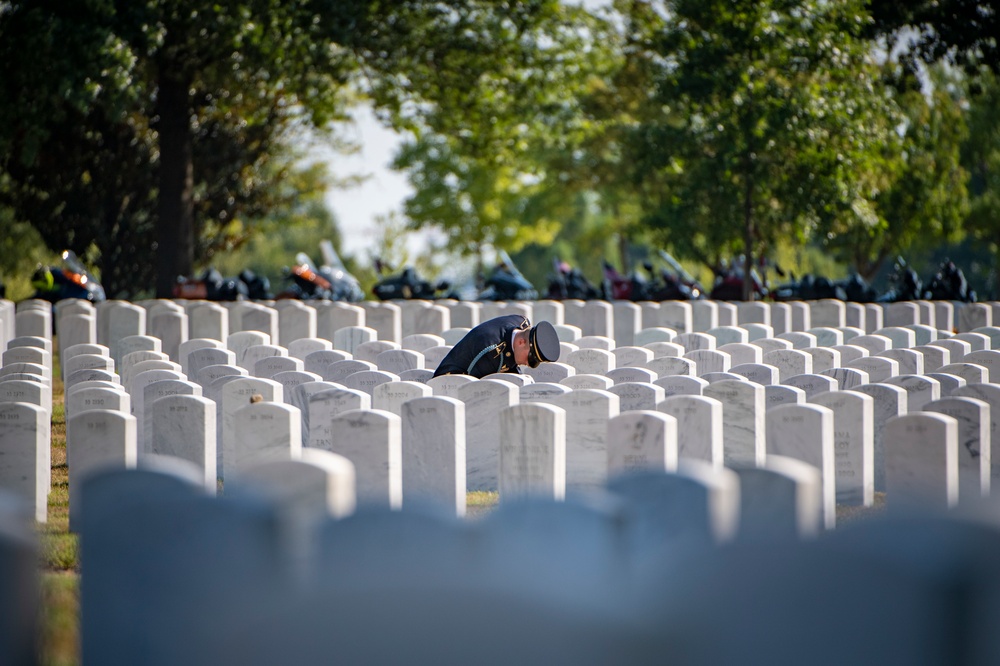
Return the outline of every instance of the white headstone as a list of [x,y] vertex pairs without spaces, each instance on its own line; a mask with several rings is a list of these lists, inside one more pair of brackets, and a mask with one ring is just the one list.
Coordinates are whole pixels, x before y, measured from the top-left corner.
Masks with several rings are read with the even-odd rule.
[[989,304],[981,303],[965,303],[958,307],[957,330],[962,333],[972,331],[979,327],[992,326],[992,310]]
[[777,339],[782,339],[791,343],[793,349],[801,349],[818,346],[818,342],[816,336],[811,333],[800,331],[794,331],[782,334]]
[[990,496],[991,484],[992,447],[991,428],[991,406],[985,401],[965,396],[944,398],[926,403],[922,411],[939,413],[955,418],[958,425],[958,466],[959,500],[964,502]]
[[886,452],[886,482],[887,502],[892,506],[921,505],[939,508],[952,507],[957,503],[959,495],[958,470],[958,422],[952,417],[941,414],[924,412],[909,414],[892,419],[887,423],[885,436]]
[[401,508],[403,503],[402,486],[402,465],[401,418],[393,414],[380,410],[347,410],[332,419],[330,429],[334,436],[330,448],[322,447],[349,459],[355,466],[358,505],[369,503],[385,505],[395,509]]
[[566,386],[574,390],[589,389],[604,390],[608,390],[614,385],[614,381],[610,378],[604,375],[586,374],[574,374],[558,381],[559,384]]
[[757,364],[762,363],[763,357],[763,350],[758,346],[747,343],[729,343],[719,347],[717,351],[729,354],[731,367],[746,364]]
[[146,384],[143,388],[141,400],[135,400],[136,408],[133,414],[137,420],[137,455],[141,456],[147,452],[151,452],[150,448],[153,434],[152,412],[151,405],[161,398],[178,395],[185,395],[202,396],[202,387],[196,383],[177,379],[163,379]]
[[863,371],[869,375],[869,381],[873,383],[882,382],[899,375],[899,365],[897,361],[888,358],[875,356],[870,356],[858,359],[849,363],[844,364],[844,367]]
[[174,362],[179,362],[179,346],[188,339],[188,317],[186,313],[167,309],[158,309],[154,308],[147,315],[147,328],[148,334],[161,340],[162,350]]
[[500,458],[499,489],[501,501],[508,501],[520,496],[538,496],[561,500],[565,495],[566,473],[566,415],[564,409],[545,404],[513,405],[500,411]]
[[466,507],[466,469],[465,404],[455,398],[427,396],[406,401],[402,406],[401,423],[402,431],[402,476],[404,497],[408,499],[431,499],[442,502],[459,516],[464,516]]
[[407,401],[419,398],[424,398],[434,396],[431,387],[421,383],[409,381],[394,381],[377,386],[371,396],[371,403],[373,408],[391,412],[403,418],[403,406]]
[[677,420],[669,414],[650,411],[635,411],[613,417],[607,423],[607,455],[606,466],[608,479],[642,470],[659,471],[676,471],[678,461]]
[[278,344],[287,348],[292,342],[302,339],[316,338],[317,332],[317,311],[295,300],[289,300],[286,305],[278,309]]
[[613,392],[596,389],[579,389],[554,397],[549,403],[566,410],[565,478],[566,487],[570,490],[590,490],[603,487],[608,477],[609,452],[607,440],[609,421],[620,414],[619,399]]
[[263,345],[269,345],[271,338],[265,333],[258,331],[240,331],[228,335],[226,343],[229,350],[233,351],[236,357],[236,364],[249,372],[252,371],[252,365],[247,366],[245,358],[247,351],[254,346]]
[[151,432],[148,452],[157,455],[168,455],[190,461],[203,471],[205,487],[214,490],[216,486],[218,457],[216,447],[217,426],[216,422],[217,408],[214,402],[207,398],[196,395],[177,394],[159,398],[151,403],[149,417]]
[[886,379],[883,383],[899,386],[907,391],[907,399],[908,413],[913,413],[922,410],[924,405],[928,402],[940,399],[940,386],[936,380],[920,375],[901,375]]
[[769,453],[764,466],[740,466],[733,469],[739,475],[740,493],[740,536],[743,540],[766,539],[808,538],[817,536],[822,527],[822,482],[819,470],[813,466],[794,458]]
[[823,347],[829,347],[844,344],[844,336],[841,329],[829,327],[815,327],[808,330],[808,333],[816,337],[816,346]]
[[840,352],[829,347],[804,348],[802,351],[812,357],[812,361],[813,373],[819,374],[832,369],[841,367],[841,361]]
[[100,468],[112,467],[133,468],[136,464],[136,421],[133,416],[110,410],[94,410],[74,415],[67,424],[67,461],[69,476],[70,530],[76,530],[80,519],[80,485],[86,475]]
[[891,349],[877,354],[874,356],[894,359],[899,365],[899,375],[916,374],[923,374],[924,370],[923,357],[921,353],[910,348],[901,348],[897,349]]
[[726,463],[733,462],[747,462],[760,464],[765,459],[765,387],[748,381],[728,380],[714,383],[704,389],[703,395],[717,400],[723,404],[723,429],[724,455]]
[[833,412],[828,408],[812,404],[794,404],[775,407],[767,411],[767,452],[798,459],[815,467],[820,471],[822,481],[823,523],[827,529],[834,529],[836,522],[836,490]]
[[685,354],[684,357],[695,362],[698,376],[703,376],[710,373],[727,372],[731,364],[731,358],[727,353],[716,350],[694,350]]
[[318,350],[310,352],[304,357],[304,370],[308,372],[312,372],[321,376],[326,367],[335,362],[345,360],[353,360],[350,354],[341,350],[331,350]]
[[574,368],[578,374],[605,374],[615,367],[615,357],[610,351],[599,349],[588,349],[582,348],[573,352],[566,357],[564,362]]
[[673,395],[702,395],[704,389],[710,383],[698,377],[683,375],[673,375],[671,376],[662,377],[652,382],[656,385],[664,388],[664,399]]
[[778,368],[779,381],[792,376],[803,374],[811,374],[813,370],[811,355],[797,349],[779,350],[767,352],[763,355],[763,363]]
[[226,476],[234,478],[247,469],[266,462],[298,459],[302,448],[301,429],[301,416],[297,408],[278,402],[261,401],[240,407],[234,414],[235,431],[232,447],[225,452]]
[[325,381],[330,381],[342,384],[346,378],[352,374],[359,372],[376,370],[377,368],[374,363],[350,359],[349,360],[335,361],[322,368],[319,373]]
[[802,389],[806,393],[807,400],[823,392],[834,391],[838,391],[838,384],[837,380],[829,376],[814,374],[803,374],[783,379],[782,384]]
[[353,346],[351,351],[354,359],[374,363],[379,354],[385,351],[400,349],[399,344],[391,341],[376,340],[372,339]]
[[730,373],[741,376],[752,382],[765,386],[779,383],[779,370],[774,366],[761,363],[744,363],[730,368]]
[[[221,447],[217,446],[217,471],[221,479],[225,480],[231,461],[236,464],[236,448],[244,444],[239,441],[237,432],[238,412],[259,395],[263,402],[283,403],[283,387],[273,380],[253,377],[238,377],[221,387],[221,418],[217,420],[217,443],[221,441]],[[255,455],[242,460],[249,465],[257,460]],[[298,417],[297,432],[301,438],[301,418]],[[299,439],[297,448],[301,449],[301,439]],[[257,447],[250,447],[249,451],[254,452]]]
[[47,522],[47,510],[50,485],[50,425],[49,412],[44,408],[24,402],[0,402],[0,488],[24,500],[31,508],[35,520],[40,523]]
[[833,429],[836,485],[836,500],[838,504],[870,506],[874,503],[874,399],[860,392],[846,391],[831,391],[810,397],[808,402],[830,409],[833,413]]
[[500,433],[500,413],[505,408],[518,403],[518,388],[510,383],[491,380],[473,380],[457,388],[455,396],[465,404],[466,457],[467,487],[468,491],[496,491],[498,487]]
[[308,397],[308,414],[309,430],[306,442],[308,447],[332,451],[337,434],[333,429],[333,423],[338,416],[349,411],[367,410],[371,409],[371,396],[361,391],[343,388],[326,388],[312,393]]
[[657,411],[667,414],[676,419],[677,440],[677,455],[682,458],[700,459],[719,467],[724,466],[723,425],[723,405],[719,400],[699,395],[675,395],[661,401],[656,407]]
[[645,364],[645,367],[657,373],[659,378],[675,375],[697,376],[697,365],[693,360],[686,358],[663,356],[654,359]]
[[769,410],[775,407],[786,404],[806,404],[806,395],[804,390],[796,387],[777,384],[765,386],[765,397],[766,409]]
[[358,306],[340,302],[332,302],[317,311],[317,337],[332,342],[335,332],[341,328],[356,326],[362,327],[366,325],[366,313],[364,309]]
[[327,340],[315,337],[301,338],[294,340],[286,346],[289,356],[303,360],[304,363],[308,355],[313,352],[320,351],[327,351],[332,350],[332,343]]
[[229,311],[224,307],[214,303],[201,303],[192,308],[188,313],[189,338],[205,338],[217,340],[224,344],[228,343],[229,327]]

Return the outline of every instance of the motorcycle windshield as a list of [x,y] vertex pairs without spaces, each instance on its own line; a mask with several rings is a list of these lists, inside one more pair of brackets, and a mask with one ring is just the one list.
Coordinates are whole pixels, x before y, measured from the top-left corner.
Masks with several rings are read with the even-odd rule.
[[79,287],[85,295],[80,297],[89,297],[93,300],[103,300],[105,296],[104,289],[96,279],[87,269],[72,250],[64,250],[61,257],[64,266],[63,273],[65,279]]
[[305,252],[300,252],[296,254],[296,262],[298,265],[302,265],[306,266],[310,271],[316,272],[316,268],[309,256]]

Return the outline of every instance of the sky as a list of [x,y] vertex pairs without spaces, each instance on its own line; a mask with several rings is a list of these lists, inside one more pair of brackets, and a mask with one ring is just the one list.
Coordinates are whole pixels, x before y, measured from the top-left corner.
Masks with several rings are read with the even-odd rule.
[[[351,254],[366,263],[375,245],[375,220],[378,216],[402,211],[403,201],[413,192],[404,174],[391,170],[390,164],[402,139],[398,134],[381,126],[369,108],[360,108],[354,115],[355,123],[344,131],[347,137],[361,147],[355,155],[320,154],[328,164],[332,173],[339,177],[362,175],[369,176],[360,186],[347,190],[331,190],[326,197],[327,204],[337,217],[343,239],[342,248],[345,254]],[[426,248],[426,237],[415,233],[407,241],[411,256]],[[611,0],[582,0],[582,4],[591,9],[608,5]]]
[[[390,165],[402,136],[379,125],[370,108],[361,106],[354,114],[354,123],[343,131],[346,138],[359,146],[360,150],[352,155],[330,155],[326,157],[331,173],[340,178],[359,175],[368,176],[361,185],[346,190],[330,189],[325,202],[337,217],[342,235],[344,253],[354,255],[366,263],[369,252],[375,245],[375,218],[395,211],[401,213],[403,200],[413,192],[404,174],[391,170]],[[410,252],[419,251],[424,245],[422,239],[415,235],[409,242]]]

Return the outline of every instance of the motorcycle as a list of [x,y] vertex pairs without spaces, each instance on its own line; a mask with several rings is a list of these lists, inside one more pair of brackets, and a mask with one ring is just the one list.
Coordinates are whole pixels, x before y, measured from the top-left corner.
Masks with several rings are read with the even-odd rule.
[[270,290],[270,281],[264,276],[259,276],[248,269],[241,271],[237,277],[224,277],[215,267],[209,267],[197,278],[178,277],[172,292],[174,298],[216,301],[233,301],[249,299],[256,300],[269,300],[274,297]]
[[[372,289],[374,295],[383,301],[397,299],[419,299],[424,300],[447,299],[460,300],[459,294],[453,290],[450,282],[443,280],[436,283],[432,283],[421,278],[413,267],[406,266],[398,275],[388,275],[379,280]],[[391,269],[379,259],[375,259],[376,272],[381,276]]]
[[607,300],[627,300],[635,302],[649,300],[649,285],[646,279],[634,271],[627,275],[621,273],[611,264],[606,259],[603,263],[604,279],[602,285],[603,297]]
[[62,266],[52,266],[38,265],[30,280],[35,289],[34,298],[48,301],[54,303],[64,299],[82,299],[96,303],[106,300],[105,290],[99,282],[83,265],[73,251],[67,250],[61,254]]
[[880,296],[876,302],[887,303],[916,300],[920,300],[923,295],[923,283],[916,271],[906,263],[902,257],[898,257],[894,265],[893,272],[889,277],[890,289]]
[[500,260],[489,277],[484,282],[483,287],[476,300],[485,301],[534,300],[538,298],[538,293],[534,287],[520,272],[505,251],[500,250]]
[[324,265],[316,268],[309,256],[302,252],[297,253],[295,265],[284,270],[285,277],[290,283],[288,287],[276,295],[276,299],[327,300],[357,302],[364,300],[364,294],[357,279],[346,270],[329,241],[322,241],[321,246],[324,256]]
[[577,299],[582,300],[589,300],[601,298],[601,290],[590,282],[579,269],[571,267],[568,263],[554,258],[554,274],[550,276],[546,295],[548,299],[557,300]]
[[975,291],[969,289],[967,281],[962,270],[949,260],[945,260],[939,267],[938,271],[931,280],[924,294],[924,298],[928,300],[946,300],[964,302],[976,302],[977,296]]
[[[647,291],[647,295],[651,301],[685,300],[696,300],[705,298],[704,289],[697,279],[690,275],[673,256],[663,250],[658,250],[658,254],[670,269],[661,268],[658,281],[651,282]],[[647,261],[644,266],[650,274],[654,274],[652,263]]]
[[[729,264],[723,260],[719,265],[713,268],[716,277],[709,298],[713,300],[738,301],[743,301],[744,270],[742,257]],[[767,294],[767,290],[756,269],[752,267],[751,272],[752,295],[762,300]]]

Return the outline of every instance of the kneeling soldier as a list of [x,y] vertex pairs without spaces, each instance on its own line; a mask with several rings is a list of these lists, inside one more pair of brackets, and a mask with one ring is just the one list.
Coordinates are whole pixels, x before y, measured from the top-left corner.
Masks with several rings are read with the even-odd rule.
[[537,367],[541,362],[553,362],[559,359],[560,345],[557,333],[549,322],[543,321],[532,327],[528,319],[519,315],[506,315],[491,319],[476,326],[451,349],[436,369],[434,376],[450,374],[465,374],[480,378],[497,372],[520,373],[519,366]]

